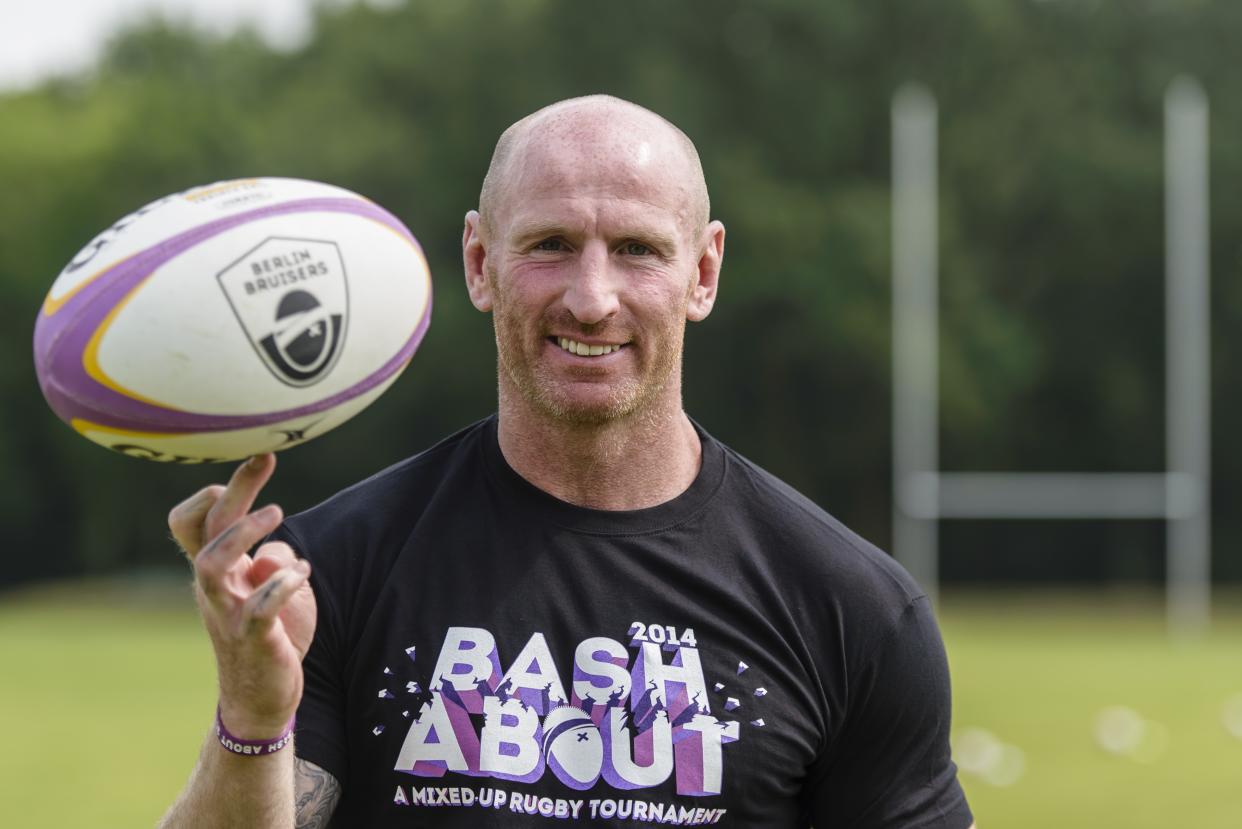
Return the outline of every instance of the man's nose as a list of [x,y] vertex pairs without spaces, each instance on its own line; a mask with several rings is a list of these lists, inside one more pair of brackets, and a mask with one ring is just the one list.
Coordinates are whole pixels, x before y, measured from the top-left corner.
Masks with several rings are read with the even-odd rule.
[[564,295],[564,304],[579,322],[588,325],[600,322],[615,314],[619,308],[619,302],[607,250],[602,244],[586,246],[578,262],[579,267],[573,275]]

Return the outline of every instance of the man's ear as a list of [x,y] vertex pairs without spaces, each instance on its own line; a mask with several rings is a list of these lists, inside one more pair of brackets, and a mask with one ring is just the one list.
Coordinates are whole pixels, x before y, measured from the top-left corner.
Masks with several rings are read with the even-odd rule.
[[491,289],[486,272],[487,251],[481,235],[480,214],[472,209],[465,216],[462,244],[464,270],[468,293],[472,303],[479,311],[486,312],[492,310],[492,298]]
[[687,319],[693,322],[701,321],[707,317],[715,302],[724,252],[725,229],[721,221],[711,221],[704,232],[701,244],[701,253],[696,266],[696,280],[691,287],[687,309]]

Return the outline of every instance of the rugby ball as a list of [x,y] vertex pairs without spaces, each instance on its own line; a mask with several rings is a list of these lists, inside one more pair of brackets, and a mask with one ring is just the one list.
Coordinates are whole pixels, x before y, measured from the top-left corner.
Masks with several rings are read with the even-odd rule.
[[56,414],[86,438],[123,454],[164,462],[195,463],[232,460],[298,445],[343,423],[381,395],[406,367],[428,327],[432,296],[429,270],[417,241],[401,222],[370,200],[342,188],[302,179],[259,178],[225,181],[166,196],[122,218],[86,244],[55,280],[37,318],[34,340],[36,370],[43,394]]

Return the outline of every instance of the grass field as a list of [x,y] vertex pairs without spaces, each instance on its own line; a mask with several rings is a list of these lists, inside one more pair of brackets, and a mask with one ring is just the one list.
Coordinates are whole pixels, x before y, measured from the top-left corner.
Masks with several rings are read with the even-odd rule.
[[[1222,724],[1222,706],[1242,690],[1242,612],[1220,611],[1210,637],[1177,645],[1166,639],[1159,601],[1141,597],[948,595],[941,614],[955,679],[955,752],[975,770],[961,773],[981,829],[1088,827],[1231,829],[1242,826],[1242,742]],[[0,736],[0,826],[17,829],[151,826],[185,780],[211,717],[215,698],[212,659],[187,591],[140,590],[123,601],[116,587],[73,585],[0,598]],[[1094,734],[1100,711],[1124,705],[1141,716],[1147,730],[1121,716],[1116,754],[1100,748]],[[1135,751],[1123,751],[1127,737],[1137,737]]]
[[[1025,771],[1011,786],[992,786],[980,776],[963,771],[962,778],[982,829],[1032,827],[1124,827],[1128,829],[1235,829],[1242,826],[1242,741],[1225,727],[1223,713],[1227,702],[1242,692],[1242,617],[1229,597],[1220,596],[1212,633],[1200,641],[1173,643],[1167,638],[1159,600],[1084,595],[1077,597],[946,597],[941,616],[955,681],[955,753],[960,755],[963,730],[980,726],[1023,751]],[[1149,726],[1135,753],[1110,753],[1097,744],[1094,731],[1101,710],[1122,705],[1140,714]]]

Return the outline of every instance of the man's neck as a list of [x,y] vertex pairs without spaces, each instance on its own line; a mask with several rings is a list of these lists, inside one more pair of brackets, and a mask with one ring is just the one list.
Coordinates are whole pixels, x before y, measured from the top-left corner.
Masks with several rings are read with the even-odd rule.
[[693,483],[701,465],[701,444],[699,436],[678,402],[602,424],[576,424],[560,422],[532,410],[524,399],[501,392],[498,435],[501,452],[511,467],[527,481],[561,500],[585,507],[604,510],[631,510],[655,506],[677,497]]

